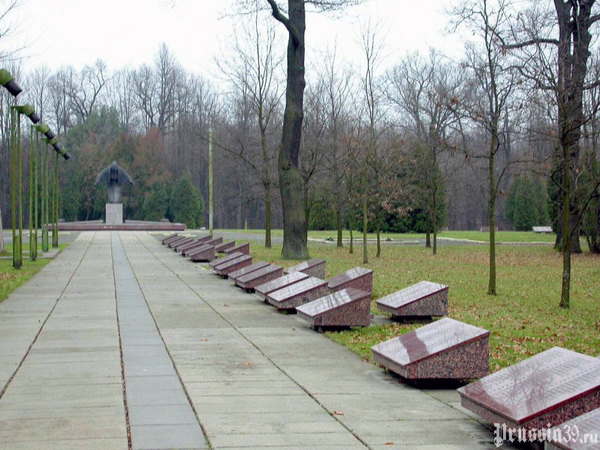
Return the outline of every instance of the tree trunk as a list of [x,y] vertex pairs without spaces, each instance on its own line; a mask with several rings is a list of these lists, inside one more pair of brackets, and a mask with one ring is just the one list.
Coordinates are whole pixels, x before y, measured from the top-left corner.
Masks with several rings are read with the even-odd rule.
[[495,190],[495,156],[495,150],[497,143],[497,136],[492,135],[491,144],[490,142],[491,150],[488,161],[489,165],[489,185],[490,191],[489,214],[489,236],[490,240],[489,249],[489,272],[488,295],[497,295],[496,284],[496,254],[495,231],[495,203],[496,199]]
[[272,222],[271,212],[272,202],[272,196],[271,189],[269,185],[264,185],[265,191],[265,248],[272,248],[271,232]]
[[353,230],[351,225],[349,230],[350,234],[350,241],[349,250],[349,254],[353,254]]
[[270,2],[273,10],[273,16],[285,25],[288,31],[286,103],[284,115],[281,146],[279,154],[278,165],[283,217],[283,227],[284,233],[282,255],[283,259],[304,259],[308,258],[307,237],[307,224],[303,198],[302,179],[299,167],[299,155],[302,132],[304,91],[305,87],[305,0],[289,0],[289,18],[284,18],[274,2]]
[[339,201],[337,202],[336,211],[336,218],[337,240],[337,247],[342,249],[343,245],[343,224],[341,206]]
[[0,207],[0,253],[2,253],[3,252],[5,248],[4,243],[3,230],[2,211],[1,204]]
[[563,148],[563,159],[564,163],[563,167],[562,202],[562,226],[563,236],[562,240],[563,244],[562,250],[563,256],[563,266],[562,275],[560,307],[566,309],[570,308],[570,290],[571,268],[571,240],[574,234],[571,228],[571,212],[570,198],[572,194],[571,177],[571,165],[572,161],[570,157],[571,149],[564,145]]
[[377,244],[377,249],[376,256],[377,258],[381,257],[381,239],[380,224],[379,219],[376,224]]
[[433,208],[432,217],[432,222],[431,226],[433,233],[433,255],[437,255],[437,189],[434,189],[433,194],[432,204]]
[[368,254],[367,243],[368,221],[368,201],[365,195],[363,202],[363,263],[366,264],[368,263]]
[[432,247],[431,240],[431,223],[430,214],[427,214],[426,222],[425,226],[426,238],[426,248],[430,248]]

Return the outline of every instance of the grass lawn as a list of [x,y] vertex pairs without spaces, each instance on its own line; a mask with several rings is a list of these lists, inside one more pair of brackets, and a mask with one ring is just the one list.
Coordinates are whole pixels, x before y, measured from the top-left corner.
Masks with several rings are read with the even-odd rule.
[[0,260],[0,304],[11,293],[22,284],[27,281],[43,267],[49,263],[52,260],[48,258],[39,259],[34,262],[24,257],[22,269],[18,270],[13,269],[12,264],[12,259],[4,259]]
[[[496,242],[537,242],[554,243],[556,236],[555,234],[539,234],[532,232],[501,231],[496,233]],[[452,239],[465,239],[478,241],[489,242],[489,233],[476,231],[445,231],[438,234],[438,237]],[[382,240],[389,238],[393,240],[407,240],[424,239],[426,234],[410,233],[403,234],[399,233],[381,233]],[[337,232],[333,230],[325,231],[309,231],[309,238],[318,239],[337,239]],[[228,231],[244,233],[260,234],[264,234],[264,230],[214,230],[217,235],[219,231]],[[283,236],[283,231],[278,229],[271,232],[275,236]],[[363,238],[361,233],[355,232],[354,237],[357,241]],[[368,239],[376,239],[376,233],[368,233]],[[349,232],[345,230],[343,236],[344,239],[350,239]]]
[[[449,317],[491,330],[491,370],[496,371],[554,346],[560,346],[594,356],[600,356],[600,256],[586,254],[573,256],[571,310],[558,309],[561,275],[561,256],[551,248],[543,247],[502,246],[497,249],[498,279],[498,296],[487,296],[488,264],[488,246],[452,246],[440,248],[437,256],[432,256],[431,251],[421,247],[384,247],[382,258],[375,258],[375,246],[370,246],[370,264],[362,265],[361,247],[355,247],[355,253],[350,255],[347,248],[339,249],[333,246],[311,245],[310,250],[311,257],[325,259],[327,263],[327,278],[356,266],[365,266],[374,270],[373,300],[423,280],[449,285]],[[389,338],[417,328],[419,324],[392,324],[331,333],[326,333],[330,338],[349,348],[371,362],[370,347]],[[295,262],[280,260],[281,247],[266,249],[253,241],[250,253],[258,260],[265,260],[288,266]],[[372,312],[381,314],[372,302]]]
[[[0,303],[8,297],[14,290],[27,281],[52,260],[49,258],[38,258],[34,263],[28,258],[29,245],[24,243],[23,248],[24,252],[23,259],[23,266],[19,271],[12,268],[12,258],[0,260]],[[12,257],[12,245],[7,245],[4,252],[1,253],[0,256],[8,257]],[[59,248],[62,250],[68,246],[68,244],[59,244]],[[42,255],[41,244],[38,251],[38,257]]]

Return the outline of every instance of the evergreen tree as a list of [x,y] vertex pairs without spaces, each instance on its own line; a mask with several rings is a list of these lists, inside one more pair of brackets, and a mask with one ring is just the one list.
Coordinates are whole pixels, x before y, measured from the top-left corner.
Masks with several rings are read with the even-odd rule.
[[188,228],[198,228],[203,225],[204,201],[198,188],[193,185],[190,173],[189,172],[176,180],[172,189],[169,208],[170,214],[175,222],[185,223]]
[[539,178],[532,178],[528,176],[520,176],[514,180],[510,188],[506,203],[505,218],[510,221],[514,228],[519,231],[531,231],[533,226],[547,224],[549,220],[547,208],[548,201],[546,191]]

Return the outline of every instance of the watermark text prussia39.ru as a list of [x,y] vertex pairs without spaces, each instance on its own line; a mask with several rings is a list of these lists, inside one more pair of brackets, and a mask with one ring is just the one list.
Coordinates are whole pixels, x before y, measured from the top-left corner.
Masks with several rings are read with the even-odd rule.
[[496,447],[501,447],[504,442],[516,442],[523,443],[544,442],[544,441],[561,443],[564,444],[569,443],[596,444],[600,443],[600,433],[581,433],[577,425],[571,426],[567,424],[554,427],[550,424],[545,428],[538,429],[534,428],[511,428],[504,424],[495,423],[494,438],[494,443]]

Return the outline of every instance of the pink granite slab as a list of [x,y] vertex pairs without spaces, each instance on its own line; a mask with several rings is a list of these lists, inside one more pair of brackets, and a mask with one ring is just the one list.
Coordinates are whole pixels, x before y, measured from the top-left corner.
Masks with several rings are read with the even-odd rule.
[[235,241],[228,241],[230,242],[225,242],[216,246],[215,250],[219,253],[224,253],[224,250],[231,248],[235,246]]
[[310,260],[300,263],[294,266],[290,267],[285,270],[285,273],[288,274],[295,272],[301,272],[313,277],[324,279],[325,277],[325,273],[326,261],[322,259],[310,259]]
[[600,407],[589,412],[574,418],[551,429],[547,436],[544,450],[600,450]]
[[299,317],[307,321],[314,328],[321,329],[324,327],[348,327],[369,326],[371,317],[370,310],[370,293],[351,288],[347,288],[328,295],[303,305],[297,306],[296,310]]
[[492,423],[505,424],[509,427],[521,427],[527,430],[557,425],[600,407],[600,359],[558,347],[554,347],[459,389],[462,405]]
[[359,267],[356,267],[345,272],[330,279],[328,283],[328,287],[333,292],[352,287],[353,288],[367,292],[372,293],[373,274],[372,270]]
[[210,266],[214,269],[218,266],[222,264],[226,263],[243,255],[242,253],[237,253],[237,252],[215,260],[209,263]]
[[222,236],[218,238],[214,238],[205,242],[206,245],[216,246],[222,244],[223,240]]
[[239,252],[245,254],[249,254],[249,243],[243,243],[245,244],[240,244],[236,246],[227,249],[223,251],[223,253],[228,254]]
[[266,296],[272,292],[286,287],[306,279],[310,277],[302,272],[293,272],[293,273],[286,275],[280,277],[268,282],[264,284],[259,285],[255,287],[255,292],[258,293],[266,302]]
[[167,245],[170,241],[175,239],[175,238],[179,237],[179,234],[175,233],[176,234],[172,234],[162,239],[161,242],[163,245]]
[[192,253],[197,249],[201,247],[206,245],[206,242],[195,241],[187,244],[178,249],[181,253],[184,256],[188,255]]
[[267,295],[267,302],[279,309],[286,310],[291,310],[301,305],[315,300],[328,294],[329,292],[326,281],[314,277],[310,277],[304,280],[273,292]]
[[394,318],[411,317],[447,316],[448,312],[448,288],[447,286],[427,281],[423,281],[377,300],[377,307],[381,310],[390,313]]
[[250,265],[229,273],[228,274],[228,278],[235,281],[240,277],[261,269],[268,266],[270,263],[263,261],[258,261]]
[[196,239],[192,242],[184,245],[177,249],[180,251],[183,253],[186,250],[193,247],[197,247],[203,245],[214,238],[213,237],[212,235],[208,235],[201,238]]
[[482,377],[489,373],[489,331],[449,318],[445,318],[424,326],[406,334],[390,339],[371,348],[375,360],[390,370],[408,379],[470,379]]
[[174,244],[172,247],[176,252],[179,252],[181,248],[187,245],[192,244],[196,242],[195,239],[191,238],[184,240]]
[[171,241],[166,245],[170,248],[173,248],[173,246],[181,242],[190,240],[192,238],[185,236],[181,236]]
[[258,270],[239,277],[236,280],[236,285],[249,291],[253,291],[255,287],[282,276],[283,270],[281,266],[271,264]]
[[215,269],[218,275],[225,277],[230,273],[236,271],[240,269],[248,266],[252,264],[252,257],[249,255],[241,255],[229,261],[215,267]]
[[211,245],[206,245],[195,249],[194,253],[188,253],[192,262],[201,262],[212,261],[215,257],[215,247]]

